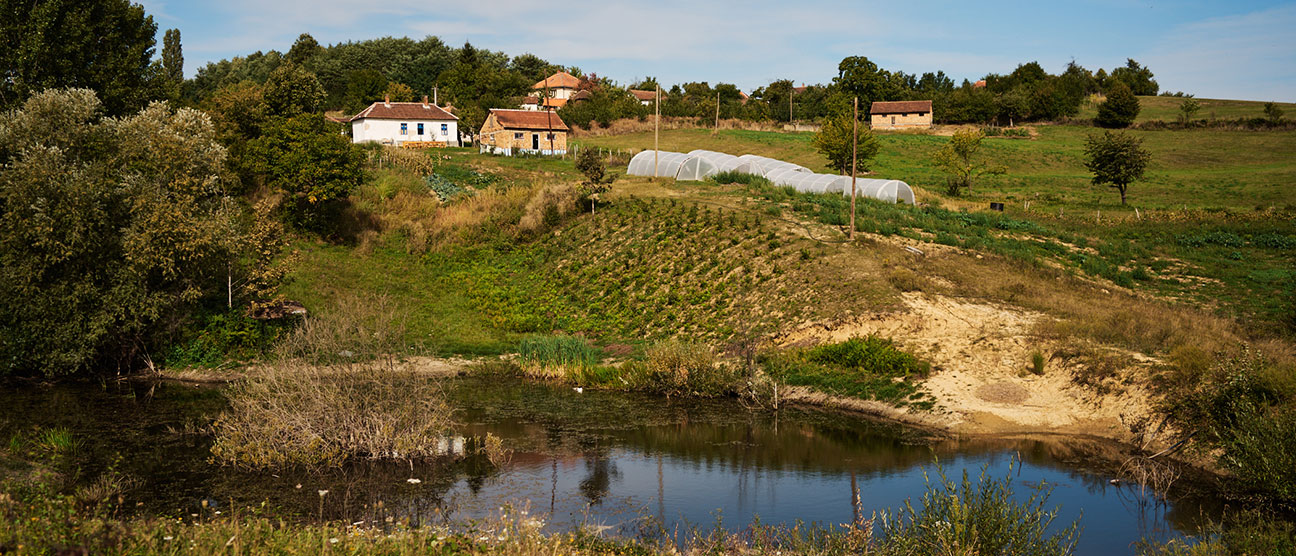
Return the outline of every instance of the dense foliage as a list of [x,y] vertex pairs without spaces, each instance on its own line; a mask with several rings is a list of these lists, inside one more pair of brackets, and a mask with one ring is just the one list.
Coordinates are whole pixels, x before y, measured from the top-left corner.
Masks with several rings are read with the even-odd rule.
[[1108,128],[1122,128],[1129,127],[1137,117],[1140,110],[1139,102],[1131,90],[1122,83],[1118,83],[1109,92],[1106,99],[1098,105],[1097,112],[1094,122],[1097,126]]
[[0,370],[6,373],[64,374],[98,364],[127,365],[146,355],[160,322],[175,318],[221,284],[236,246],[230,244],[234,212],[222,186],[226,151],[217,143],[210,119],[200,112],[154,104],[135,116],[103,119],[101,105],[92,90],[48,90],[29,99],[22,108],[0,116],[0,296]]
[[133,113],[152,99],[166,98],[160,86],[165,77],[158,66],[151,65],[157,27],[142,7],[127,0],[108,0],[93,2],[22,0],[6,0],[0,4],[0,88],[0,109],[10,109],[21,105],[30,95],[49,88],[78,87],[93,89],[101,99],[102,109],[111,115]]
[[880,148],[878,141],[867,124],[855,122],[848,112],[841,115],[828,118],[813,140],[813,145],[828,161],[828,167],[831,171],[844,175],[850,174],[853,164],[858,172],[867,172],[869,168],[869,161],[876,156]]

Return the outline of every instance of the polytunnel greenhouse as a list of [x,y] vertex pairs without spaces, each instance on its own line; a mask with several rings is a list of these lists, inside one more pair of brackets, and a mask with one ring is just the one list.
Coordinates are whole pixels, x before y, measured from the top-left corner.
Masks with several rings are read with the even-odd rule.
[[743,164],[735,169],[735,171],[766,177],[776,170],[791,170],[809,173],[810,170],[802,166],[762,156],[747,154],[737,157]]
[[[897,180],[867,179],[856,178],[856,193],[858,197],[862,197],[875,199],[890,203],[902,202],[912,205],[916,204],[913,191],[907,183]],[[844,183],[843,195],[850,196],[851,192],[850,177],[845,175],[843,183]]]
[[[840,193],[848,197],[851,193],[851,178],[847,176],[815,173],[802,166],[770,158],[749,154],[737,156],[712,151],[696,150],[686,153],[647,150],[640,152],[631,159],[627,171],[627,175],[642,176],[653,176],[654,152],[657,166],[656,176],[698,181],[722,172],[736,172],[762,176],[779,186],[791,187],[800,192],[811,193]],[[858,197],[874,199],[889,203],[904,202],[914,206],[915,200],[912,189],[904,181],[856,178],[856,192]]]
[[627,174],[634,176],[654,176],[654,153],[657,153],[655,176],[676,178],[683,163],[693,157],[684,153],[647,150],[639,153],[632,158],[628,166]]
[[703,150],[695,150],[688,153],[690,158],[681,165],[676,180],[686,180],[699,181],[719,173],[733,171],[743,164],[739,157],[725,153]]

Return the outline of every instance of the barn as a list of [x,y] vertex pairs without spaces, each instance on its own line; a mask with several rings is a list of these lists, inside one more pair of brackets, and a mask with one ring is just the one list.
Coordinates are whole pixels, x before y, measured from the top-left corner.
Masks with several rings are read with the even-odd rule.
[[870,122],[871,128],[876,130],[899,129],[930,129],[932,124],[932,100],[909,101],[873,102],[870,111]]

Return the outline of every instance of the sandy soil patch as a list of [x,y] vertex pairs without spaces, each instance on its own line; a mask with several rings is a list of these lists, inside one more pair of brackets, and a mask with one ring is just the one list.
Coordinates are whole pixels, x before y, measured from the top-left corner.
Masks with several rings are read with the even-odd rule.
[[1043,315],[1007,306],[918,293],[907,293],[902,296],[908,311],[869,315],[830,325],[821,323],[808,325],[779,339],[781,345],[804,345],[822,342],[835,342],[872,334],[889,338],[933,364],[933,371],[924,388],[935,397],[939,408],[931,412],[879,408],[872,402],[862,404],[829,396],[794,395],[793,400],[834,405],[909,422],[917,421],[957,433],[972,434],[992,434],[1044,432],[1093,435],[1125,441],[1131,440],[1130,425],[1150,416],[1149,394],[1140,388],[1127,385],[1105,396],[1071,383],[1071,369],[1056,361],[1050,361],[1042,377],[1027,373],[1032,351],[1039,350],[1049,357],[1054,347],[1030,332]]

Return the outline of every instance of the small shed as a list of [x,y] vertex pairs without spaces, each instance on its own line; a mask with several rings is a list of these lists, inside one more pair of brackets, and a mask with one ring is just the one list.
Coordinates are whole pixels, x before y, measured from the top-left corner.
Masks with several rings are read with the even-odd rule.
[[911,101],[873,102],[870,111],[870,124],[872,129],[930,129],[932,124],[932,101],[927,100]]
[[568,127],[554,111],[548,110],[535,111],[527,110],[491,109],[479,133],[478,143],[480,152],[487,152],[509,156],[518,153],[553,155],[566,155]]

